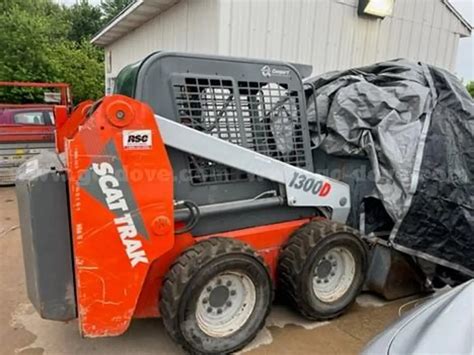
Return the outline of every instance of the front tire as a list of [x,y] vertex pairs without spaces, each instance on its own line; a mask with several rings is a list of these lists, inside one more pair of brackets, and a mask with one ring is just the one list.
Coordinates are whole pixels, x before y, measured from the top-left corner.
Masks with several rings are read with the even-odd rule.
[[204,354],[231,353],[239,350],[249,343],[263,326],[270,309],[273,295],[272,283],[268,269],[259,255],[247,245],[239,241],[227,238],[212,238],[196,244],[185,251],[172,266],[165,279],[161,293],[160,310],[165,327],[172,338],[186,350],[192,353]]
[[352,304],[361,291],[365,279],[368,261],[366,246],[356,231],[344,225],[328,220],[319,220],[308,223],[297,230],[291,237],[281,252],[278,269],[280,288],[284,294],[301,314],[310,320],[327,320],[338,316],[345,312]]

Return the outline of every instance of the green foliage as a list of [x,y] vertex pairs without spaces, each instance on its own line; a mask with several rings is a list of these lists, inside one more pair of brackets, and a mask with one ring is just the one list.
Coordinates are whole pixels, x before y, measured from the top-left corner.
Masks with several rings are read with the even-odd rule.
[[468,91],[472,98],[474,98],[474,81],[469,81],[466,86],[467,91]]
[[[23,2],[7,0],[2,5],[6,9],[0,13],[0,46],[2,50],[0,56],[0,79],[7,81],[54,81],[51,77],[52,67],[48,57],[50,43],[55,41],[60,32],[65,30],[64,24],[60,21],[56,22],[52,15],[51,3],[29,0]],[[38,91],[10,88],[3,90],[0,94],[1,102],[17,101],[25,95],[22,101],[34,101],[39,95]]]
[[79,44],[64,41],[55,44],[52,48],[54,54],[51,61],[55,75],[71,85],[75,102],[80,102],[89,99],[97,99],[104,95],[104,80],[103,73],[104,71],[103,64],[98,58],[102,59],[102,52],[85,40]]
[[[67,8],[56,5],[50,0],[0,0],[0,80],[6,81],[63,82],[71,84],[75,103],[88,98],[95,99],[103,95],[103,87],[104,75],[102,50],[94,47],[88,43],[89,38],[100,28],[100,10],[82,3],[71,8]],[[26,93],[24,89],[11,89],[0,92],[0,102],[13,102],[22,103],[40,99],[40,92],[31,90]],[[89,23],[86,18],[91,15]]]
[[99,31],[103,24],[102,13],[99,7],[90,5],[87,1],[81,0],[81,2],[69,8],[63,8],[70,26],[68,34],[68,39],[79,43],[84,40],[90,40],[94,34]]
[[132,2],[134,0],[104,0],[101,5],[102,10],[104,15],[104,19],[105,23],[108,23]]
[[55,3],[50,0],[2,0],[0,3],[0,12],[3,13],[7,12],[16,7],[35,15],[50,17],[60,14],[61,7]]

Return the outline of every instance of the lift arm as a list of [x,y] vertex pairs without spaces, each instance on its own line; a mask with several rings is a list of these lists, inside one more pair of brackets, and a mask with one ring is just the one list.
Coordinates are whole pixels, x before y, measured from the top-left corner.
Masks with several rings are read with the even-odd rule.
[[350,211],[350,190],[348,185],[339,181],[301,169],[251,150],[201,132],[161,116],[155,115],[156,121],[165,144],[184,152],[195,155],[278,183],[285,186],[287,201],[288,206],[303,207],[328,207],[332,209],[332,219],[338,222],[345,223]]

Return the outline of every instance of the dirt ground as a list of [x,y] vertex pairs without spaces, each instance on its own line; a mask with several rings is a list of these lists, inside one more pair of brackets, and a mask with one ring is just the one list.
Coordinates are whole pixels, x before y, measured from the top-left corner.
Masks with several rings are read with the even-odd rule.
[[[14,187],[0,187],[0,345],[0,354],[182,354],[181,350],[166,335],[160,319],[136,320],[125,335],[117,338],[95,339],[80,339],[76,322],[65,323],[42,320],[35,312],[27,298],[26,293],[18,216]],[[252,354],[357,354],[368,341],[388,324],[399,317],[399,309],[408,303],[408,299],[387,303],[371,295],[364,294],[346,315],[330,322],[307,322],[284,305],[275,305],[265,327],[253,342],[243,351]]]

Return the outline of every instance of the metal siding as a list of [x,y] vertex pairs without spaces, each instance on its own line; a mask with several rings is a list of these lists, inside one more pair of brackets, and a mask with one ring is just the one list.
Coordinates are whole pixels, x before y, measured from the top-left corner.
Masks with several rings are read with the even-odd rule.
[[422,42],[423,26],[421,22],[415,22],[417,23],[413,23],[412,29],[410,34],[408,35],[410,36],[409,41],[407,45],[408,49],[408,52],[413,59],[418,58],[419,58],[419,50]]
[[266,58],[271,59],[275,59],[282,58],[282,40],[284,24],[283,19],[284,21],[285,6],[285,2],[282,0],[276,0],[271,2],[270,6],[268,8],[268,22],[266,36],[267,36],[266,43]]
[[233,55],[294,61],[313,65],[315,74],[331,70],[363,65],[383,60],[403,58],[417,61],[421,60],[450,69],[451,57],[445,53],[454,47],[452,33],[458,30],[459,21],[440,0],[396,0],[393,15],[384,19],[364,18],[357,15],[358,0],[252,0],[232,1],[232,12],[230,18],[232,33],[229,52]]
[[448,45],[448,37],[449,33],[447,28],[449,24],[449,15],[446,11],[442,13],[441,23],[440,36],[438,40],[437,46],[437,50],[434,64],[441,67],[446,67],[445,59],[445,55]]
[[[312,37],[308,39],[313,42],[313,48],[312,63],[304,63],[313,65],[313,73],[320,73],[325,72],[326,43],[326,39],[330,28],[330,21],[329,17],[330,7],[330,0],[318,0],[316,4],[315,15],[314,31],[312,33]],[[309,28],[307,33],[311,33]]]
[[443,56],[443,67],[449,70],[454,70],[454,67],[452,61],[451,63],[452,57],[452,53],[455,47],[455,43],[454,43],[456,39],[455,36],[457,36],[453,33],[447,33],[447,37],[446,41],[447,45],[444,51]]
[[264,58],[266,54],[266,49],[267,33],[266,35],[268,16],[269,0],[260,0],[258,1],[249,1],[249,19],[250,23],[248,43],[249,44],[249,48],[248,52],[249,56],[259,58]]
[[364,42],[364,48],[362,60],[362,64],[366,64],[375,62],[377,57],[377,46],[378,38],[380,34],[380,20],[375,21],[371,21],[367,22],[366,32],[366,36]]
[[459,36],[451,30],[456,27],[456,22],[458,22],[455,17],[451,16],[449,20],[448,29],[448,37],[447,39],[448,47],[446,48],[444,61],[445,63],[445,67],[450,70],[454,70],[456,63],[455,63],[457,51],[457,41],[459,40]]
[[427,58],[425,60],[430,64],[436,64],[437,52],[438,54],[437,49],[439,45],[441,33],[441,30],[438,28],[434,28],[434,26],[431,30],[428,52]]
[[447,10],[443,4],[437,4],[435,8],[433,20],[432,25],[433,27],[431,32],[430,41],[430,48],[429,48],[427,61],[429,64],[433,64],[437,65],[439,61],[439,48],[444,46],[441,42],[441,36],[443,31],[442,28],[443,14],[443,10]]
[[356,17],[354,15],[357,10],[351,6],[344,6],[342,9],[342,18],[343,18],[341,31],[340,42],[339,54],[337,66],[341,69],[348,69],[351,65],[352,55],[353,51],[355,31],[353,29],[355,25],[355,21]]
[[418,24],[422,24],[424,22],[424,18],[425,14],[424,14],[427,4],[432,2],[433,1],[420,0],[416,0],[414,1],[413,14],[413,21]]
[[106,48],[112,50],[113,76],[125,65],[140,59],[151,52],[162,49],[284,60],[312,64],[314,69],[313,75],[335,69],[343,69],[401,57],[417,61],[423,61],[453,70],[455,63],[459,34],[466,32],[461,23],[441,0],[396,0],[393,15],[382,19],[359,17],[357,13],[358,0],[184,0]]
[[393,17],[388,17],[380,21],[380,27],[379,29],[380,33],[378,39],[378,43],[376,56],[375,61],[378,62],[388,59],[387,53],[391,45],[390,41],[390,37],[392,29],[393,23]]
[[362,62],[364,47],[364,43],[366,35],[367,27],[367,20],[363,20],[358,24],[354,30],[354,41],[352,55],[350,59],[350,66],[361,66]]
[[314,44],[312,40],[315,9],[316,9],[316,2],[312,0],[303,0],[301,7],[301,18],[298,25],[298,32],[300,40],[298,51],[298,59],[303,63],[311,63]]
[[112,51],[112,71],[106,78],[115,77],[124,66],[142,59],[149,54],[158,50],[166,50],[196,52],[214,54],[218,54],[218,30],[219,26],[218,13],[218,0],[183,0],[135,30],[106,47],[106,51]]
[[338,63],[340,43],[340,38],[342,33],[343,21],[343,12],[342,10],[345,5],[332,1],[331,0],[329,8],[329,19],[332,19],[329,24],[326,42],[326,51],[325,62],[324,67],[325,71],[330,71],[338,69]]
[[419,48],[418,47],[417,58],[421,61],[426,62],[428,57],[428,52],[431,45],[430,38],[432,28],[429,26],[423,25],[422,28],[420,36],[420,42],[417,44]]
[[425,5],[425,8],[423,17],[423,21],[426,25],[430,26],[432,23],[434,12],[436,6],[436,2],[434,1],[425,1],[427,0],[424,1]]
[[218,28],[219,23],[218,16],[218,9],[219,9],[217,0],[188,0],[189,8],[189,14],[187,23],[188,27],[188,51],[211,54],[216,54],[218,51]]
[[[395,0],[394,3],[393,13],[391,17],[399,18],[403,18],[405,3],[407,0]],[[409,1],[411,0],[408,0]]]
[[232,8],[233,0],[221,0],[219,4],[218,12],[219,16],[219,24],[218,49],[218,53],[225,55],[230,55],[231,28],[232,24]]
[[417,1],[418,0],[397,0],[402,3],[403,7],[402,13],[398,16],[406,21],[413,21],[414,15],[415,5]]
[[393,14],[399,19],[399,35],[395,38],[396,42],[396,48],[395,53],[397,58],[403,58],[408,57],[408,48],[410,40],[409,38],[411,30],[412,22],[411,20],[413,11],[413,7],[416,0],[398,0],[400,5],[399,10]]
[[392,26],[389,39],[389,45],[388,47],[386,59],[394,59],[399,57],[399,49],[401,34],[402,34],[403,22],[400,18],[393,18],[392,21]]
[[230,48],[230,55],[248,56],[249,15],[250,13],[250,0],[242,0],[237,3],[233,2],[231,9],[231,25]]
[[408,58],[413,57],[410,52],[409,50],[410,46],[410,42],[415,40],[417,39],[413,38],[412,33],[413,22],[409,21],[403,21],[402,19],[400,38],[399,36],[398,46],[397,57],[404,58]]
[[453,70],[455,70],[454,69],[456,65],[457,55],[460,37],[461,36],[457,33],[454,34],[455,39],[453,42],[453,50],[451,54],[450,67],[447,69]]

